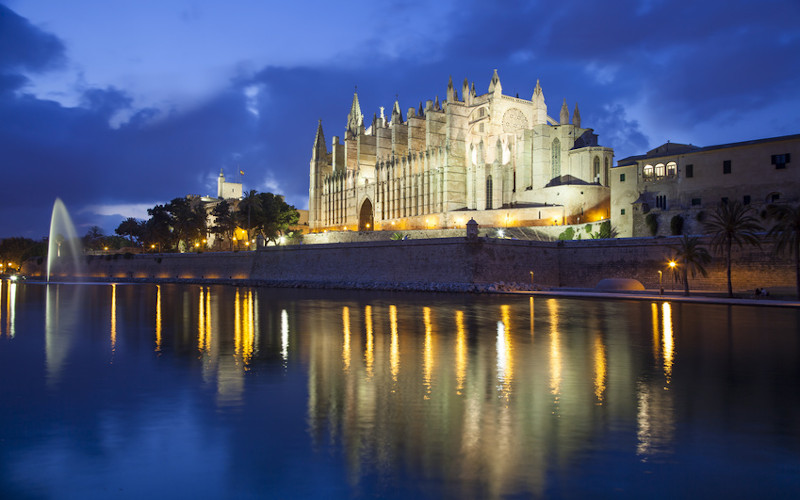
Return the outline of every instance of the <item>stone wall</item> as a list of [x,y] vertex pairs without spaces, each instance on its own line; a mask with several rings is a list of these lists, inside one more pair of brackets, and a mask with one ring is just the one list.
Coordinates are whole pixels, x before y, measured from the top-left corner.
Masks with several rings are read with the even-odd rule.
[[[80,275],[89,279],[140,280],[217,280],[225,282],[245,281],[284,286],[320,286],[354,288],[442,289],[469,289],[474,285],[500,283],[531,284],[531,271],[536,284],[542,287],[593,288],[602,278],[634,278],[652,290],[658,287],[658,269],[663,271],[665,289],[673,287],[666,263],[678,238],[639,238],[553,242],[500,239],[482,237],[472,243],[462,237],[420,240],[386,241],[271,247],[255,252],[231,252],[183,254],[153,254],[91,258]],[[748,247],[741,250],[734,247],[733,284],[735,291],[752,290],[756,287],[793,287],[796,279],[791,258],[775,258],[768,243],[763,249]],[[716,256],[708,267],[709,277],[690,278],[691,290],[723,291],[727,288],[724,260]],[[45,264],[28,261],[22,271],[32,277],[43,277]],[[68,279],[73,272],[67,269],[56,274],[56,279]],[[681,284],[673,284],[677,291]]]

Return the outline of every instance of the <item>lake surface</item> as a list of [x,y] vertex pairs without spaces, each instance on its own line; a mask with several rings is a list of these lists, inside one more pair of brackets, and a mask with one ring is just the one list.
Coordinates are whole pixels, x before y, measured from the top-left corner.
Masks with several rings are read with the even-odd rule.
[[779,308],[509,296],[285,290],[223,286],[117,284],[53,285],[2,282],[0,297],[0,498],[511,498],[554,497],[677,498],[684,497],[797,498],[800,493],[800,310]]

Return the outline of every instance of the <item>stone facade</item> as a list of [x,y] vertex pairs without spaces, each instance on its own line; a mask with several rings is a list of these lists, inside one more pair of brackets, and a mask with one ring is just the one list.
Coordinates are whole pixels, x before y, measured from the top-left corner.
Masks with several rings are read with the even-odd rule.
[[444,103],[436,99],[408,110],[404,119],[399,102],[395,102],[389,120],[382,110],[373,116],[371,125],[366,128],[357,93],[353,98],[343,142],[335,136],[328,151],[321,122],[318,127],[310,160],[309,218],[311,231],[354,229],[363,231],[384,230],[462,228],[472,218],[482,226],[504,227],[546,225],[595,221],[609,216],[609,168],[613,160],[613,149],[600,146],[592,129],[582,128],[579,111],[576,104],[570,124],[569,108],[564,100],[558,120],[549,117],[542,90],[538,82],[530,100],[504,95],[496,70],[486,93],[478,96],[465,79],[460,96],[450,80]]
[[645,220],[652,213],[658,224],[657,235],[670,235],[672,217],[680,216],[683,220],[683,234],[702,234],[704,217],[721,202],[738,200],[760,212],[770,203],[797,203],[800,198],[800,134],[706,147],[668,143],[639,156],[623,159],[613,168],[610,181],[611,191],[611,220],[620,237],[652,236],[651,231]]

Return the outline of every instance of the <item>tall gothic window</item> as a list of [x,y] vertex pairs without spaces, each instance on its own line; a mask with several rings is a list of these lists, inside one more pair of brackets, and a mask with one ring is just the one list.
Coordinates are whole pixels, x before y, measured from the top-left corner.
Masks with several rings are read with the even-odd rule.
[[552,177],[553,179],[560,177],[560,161],[561,153],[560,146],[560,142],[557,138],[553,140],[551,148],[551,155]]
[[593,167],[593,176],[599,183],[600,169],[600,160],[598,156],[594,156]]
[[603,184],[608,187],[609,179],[609,160],[608,158],[604,158],[604,180]]
[[492,192],[493,194],[492,178],[490,174],[486,180],[486,209],[492,209]]

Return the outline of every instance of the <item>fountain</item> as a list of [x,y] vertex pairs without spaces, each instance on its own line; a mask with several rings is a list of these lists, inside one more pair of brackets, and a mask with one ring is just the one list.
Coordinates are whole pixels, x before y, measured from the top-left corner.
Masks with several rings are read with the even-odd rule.
[[[60,198],[56,198],[52,212],[48,246],[46,280],[50,282],[51,274],[56,268],[63,272],[69,272],[74,277],[81,275],[82,255],[81,243],[76,233],[74,225],[63,202]],[[67,262],[71,264],[71,268],[66,266]]]

